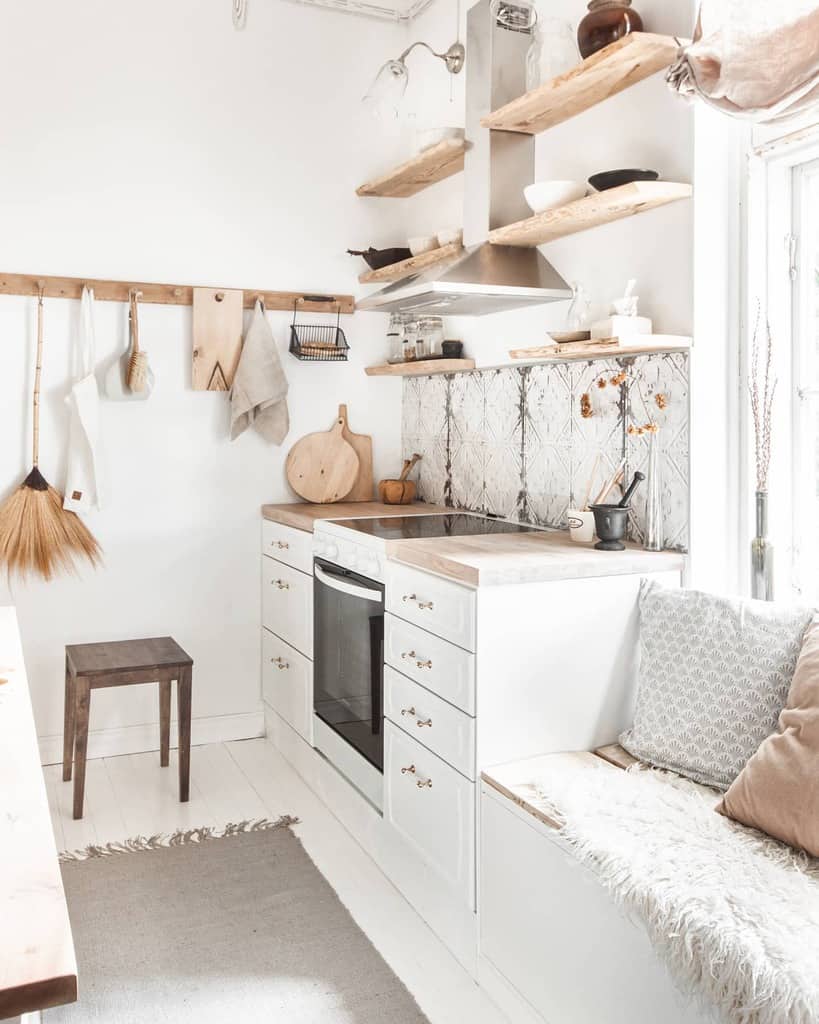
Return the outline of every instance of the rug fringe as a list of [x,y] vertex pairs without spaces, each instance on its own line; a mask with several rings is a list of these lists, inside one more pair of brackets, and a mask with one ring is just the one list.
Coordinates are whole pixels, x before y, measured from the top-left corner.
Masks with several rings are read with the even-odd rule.
[[158,849],[228,837],[240,834],[285,828],[298,824],[300,819],[290,815],[283,815],[275,820],[266,818],[229,823],[222,828],[207,826],[177,831],[171,834],[157,834],[147,837],[141,835],[121,841],[110,842],[104,845],[92,844],[83,849],[71,851],[61,851],[58,858],[62,862],[74,862],[126,853],[145,852]]

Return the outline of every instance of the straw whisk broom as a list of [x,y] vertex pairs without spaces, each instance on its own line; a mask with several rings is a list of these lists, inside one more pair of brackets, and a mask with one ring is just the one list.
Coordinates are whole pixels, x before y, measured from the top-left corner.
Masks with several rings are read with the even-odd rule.
[[138,300],[142,293],[138,291],[133,290],[129,293],[130,311],[129,317],[131,330],[132,350],[127,373],[127,384],[130,390],[135,393],[140,393],[144,391],[147,383],[148,365],[147,353],[139,349],[138,304]]
[[33,468],[17,490],[0,505],[0,564],[5,565],[9,576],[16,572],[22,576],[36,573],[48,580],[60,569],[73,569],[75,558],[86,558],[94,565],[101,561],[101,552],[97,541],[75,513],[63,508],[63,497],[44,478],[38,467],[39,448],[40,394],[43,343],[43,294],[44,286],[40,283],[37,310],[37,349],[33,405]]

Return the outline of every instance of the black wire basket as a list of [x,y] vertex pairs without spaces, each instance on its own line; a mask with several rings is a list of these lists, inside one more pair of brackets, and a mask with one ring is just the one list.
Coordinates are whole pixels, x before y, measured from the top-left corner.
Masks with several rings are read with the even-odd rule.
[[[340,325],[341,305],[334,296],[314,295],[304,295],[294,300],[294,312],[291,326],[289,350],[297,359],[311,361],[346,361],[349,348],[344,332]],[[300,324],[296,322],[299,303],[305,302],[336,304],[336,325]]]

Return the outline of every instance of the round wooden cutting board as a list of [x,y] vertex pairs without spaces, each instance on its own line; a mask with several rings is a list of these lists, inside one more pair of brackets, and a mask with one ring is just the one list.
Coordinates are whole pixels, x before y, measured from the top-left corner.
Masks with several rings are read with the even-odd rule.
[[345,420],[340,417],[330,431],[312,433],[299,440],[289,452],[286,462],[286,476],[291,487],[299,496],[312,503],[328,503],[341,500],[355,485],[359,470],[359,459],[354,449],[343,437]]

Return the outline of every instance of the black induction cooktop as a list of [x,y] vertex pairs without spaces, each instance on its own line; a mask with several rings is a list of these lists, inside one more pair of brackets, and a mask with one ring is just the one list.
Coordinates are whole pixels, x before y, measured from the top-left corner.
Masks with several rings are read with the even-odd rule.
[[430,514],[337,520],[333,524],[386,540],[400,540],[476,536],[531,532],[540,532],[535,528],[476,515],[453,513],[449,514]]

